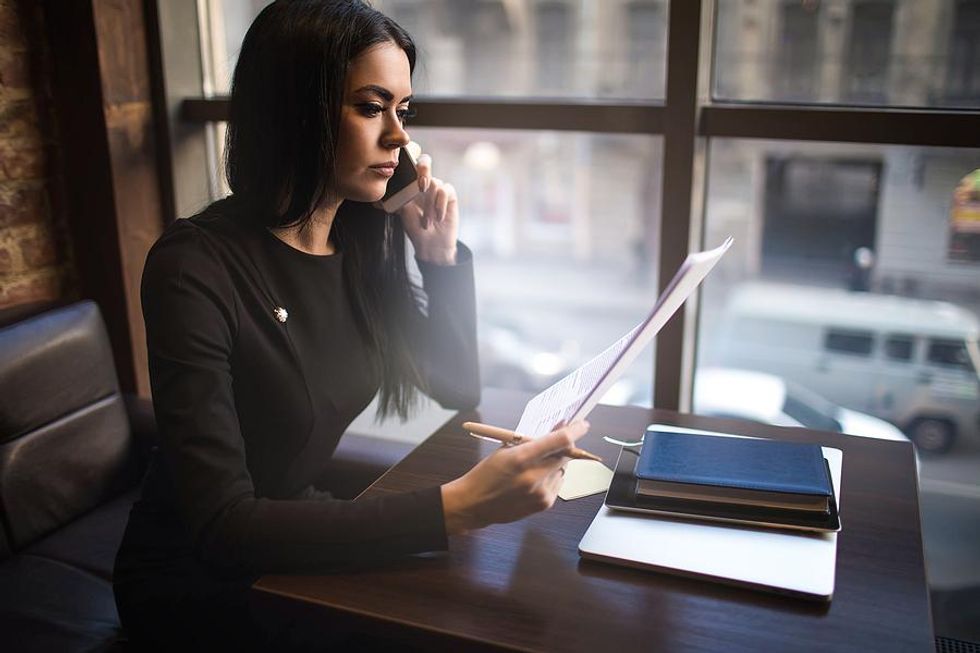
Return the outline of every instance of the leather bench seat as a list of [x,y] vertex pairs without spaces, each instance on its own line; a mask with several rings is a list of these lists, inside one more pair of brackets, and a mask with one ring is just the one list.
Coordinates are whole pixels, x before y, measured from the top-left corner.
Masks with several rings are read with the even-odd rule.
[[[0,310],[0,631],[4,653],[128,650],[115,606],[111,581],[114,560],[157,434],[150,401],[120,394],[110,347],[100,312],[93,302],[85,301],[63,306],[41,305]],[[332,495],[352,499],[411,450],[411,445],[349,434],[342,439],[324,478]]]

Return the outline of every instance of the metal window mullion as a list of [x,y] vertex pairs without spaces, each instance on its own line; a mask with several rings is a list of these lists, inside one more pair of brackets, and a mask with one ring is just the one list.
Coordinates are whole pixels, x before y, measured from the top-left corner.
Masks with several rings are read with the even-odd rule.
[[578,131],[598,133],[623,133],[658,134],[662,132],[663,118],[663,106],[651,104],[623,104],[611,102],[584,102],[571,99],[563,102],[522,102],[449,99],[422,99],[414,103],[420,115],[411,122],[413,126],[466,128],[516,129]]
[[[697,135],[707,138],[739,138],[964,147],[980,148],[980,131],[976,127],[980,118],[979,110],[901,109],[809,105],[711,103],[705,100],[698,111]],[[653,104],[625,104],[613,102],[515,102],[487,99],[470,100],[466,99],[424,98],[416,102],[421,115],[412,122],[414,126],[460,128],[573,130],[600,133],[662,134],[665,130],[667,107]],[[181,110],[181,119],[192,123],[226,121],[228,114],[228,98],[185,98]]]
[[[699,83],[702,3],[685,0],[673,0],[669,5],[666,96],[664,111],[663,178],[658,265],[658,285],[661,292],[680,266],[690,249],[693,233],[692,226],[698,218],[694,218],[696,183],[703,182],[702,175],[696,172],[699,161],[703,164],[703,152],[698,153],[698,99],[702,87]],[[683,380],[690,376],[693,363],[692,321],[687,310],[680,310],[658,334],[655,353],[653,405],[657,408],[679,410],[690,407]]]
[[805,106],[770,104],[747,105],[725,104],[711,104],[702,108],[699,132],[703,137],[763,139],[956,147],[980,147],[980,110],[948,110]]
[[[701,250],[720,243],[708,243],[704,241],[710,148],[706,137],[700,135],[703,108],[709,104],[715,81],[714,54],[717,36],[714,23],[717,5],[716,0],[703,0],[700,27],[700,39],[698,57],[696,128],[698,135],[695,140],[692,170],[689,242],[691,248]],[[693,388],[697,362],[698,343],[700,337],[701,293],[697,290],[694,297],[684,305],[685,327],[683,331],[682,362],[678,393],[679,399],[678,411],[693,412]]]
[[[509,129],[581,131],[597,133],[624,133],[657,134],[662,133],[663,107],[656,104],[570,101],[565,102],[527,101],[520,102],[483,99],[442,98],[420,98],[413,103],[419,114],[410,124],[419,127]],[[227,120],[229,109],[228,98],[189,98],[184,101],[181,112],[183,119],[194,122],[214,122]]]

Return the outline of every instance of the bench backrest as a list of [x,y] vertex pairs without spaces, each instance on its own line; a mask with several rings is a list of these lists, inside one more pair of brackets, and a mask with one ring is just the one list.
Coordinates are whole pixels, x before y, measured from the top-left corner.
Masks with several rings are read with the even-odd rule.
[[124,404],[120,394],[110,346],[100,311],[94,302],[84,301],[30,316],[0,328],[0,522],[0,558],[18,550],[90,510],[135,483],[138,475],[136,453]]

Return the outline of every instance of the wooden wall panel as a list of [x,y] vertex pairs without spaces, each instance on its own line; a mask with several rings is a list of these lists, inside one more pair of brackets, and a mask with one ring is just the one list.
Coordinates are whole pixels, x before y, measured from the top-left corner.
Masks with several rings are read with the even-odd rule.
[[69,224],[77,254],[76,258],[82,296],[95,299],[102,309],[112,341],[121,387],[147,397],[149,390],[144,333],[139,296],[139,282],[147,250],[161,232],[164,225],[150,66],[148,62],[146,18],[143,0],[45,0],[48,36],[56,63],[54,73],[59,122],[64,139]]

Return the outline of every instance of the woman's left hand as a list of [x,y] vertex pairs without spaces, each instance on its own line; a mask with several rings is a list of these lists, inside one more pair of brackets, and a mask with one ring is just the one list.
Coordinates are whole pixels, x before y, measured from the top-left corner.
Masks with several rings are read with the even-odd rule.
[[419,177],[418,182],[422,192],[398,211],[405,229],[415,249],[416,255],[420,260],[441,265],[451,265],[456,263],[456,247],[459,221],[457,196],[454,186],[431,176],[432,164],[430,155],[422,154],[416,164]]

